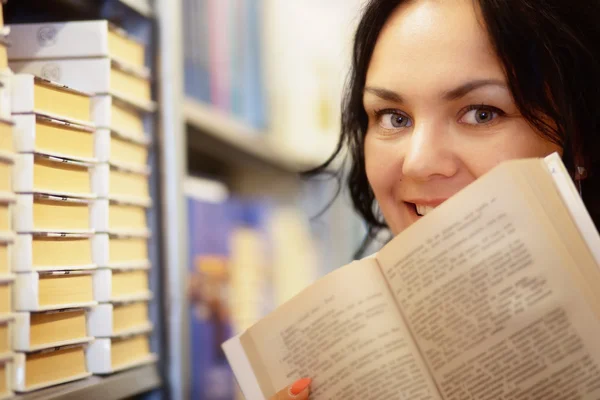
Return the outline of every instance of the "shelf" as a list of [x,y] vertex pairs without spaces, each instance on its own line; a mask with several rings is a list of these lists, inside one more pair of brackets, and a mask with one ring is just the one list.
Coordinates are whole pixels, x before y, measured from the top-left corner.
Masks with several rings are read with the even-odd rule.
[[149,0],[118,0],[122,3],[138,13],[139,14],[147,18],[151,18],[153,15],[152,7],[150,5]]
[[144,366],[105,377],[95,376],[82,380],[53,387],[14,397],[13,400],[79,400],[83,399],[90,400],[115,400],[124,399],[153,390],[161,386],[161,380],[159,376],[156,364],[150,364]]
[[239,121],[234,119],[225,113],[210,106],[188,98],[184,104],[185,121],[190,126],[218,141],[231,151],[226,153],[234,162],[241,153],[276,168],[295,173],[313,168],[321,163],[325,159],[317,154],[310,157],[295,153],[291,151],[283,151],[281,146],[276,146],[269,138],[269,133],[256,130]]

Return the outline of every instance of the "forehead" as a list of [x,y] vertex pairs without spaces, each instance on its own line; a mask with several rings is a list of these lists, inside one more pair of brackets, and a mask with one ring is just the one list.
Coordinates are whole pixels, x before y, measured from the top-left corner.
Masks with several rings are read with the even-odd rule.
[[448,87],[468,79],[504,79],[502,67],[487,36],[483,20],[479,15],[473,0],[416,0],[404,3],[395,10],[386,23],[379,36],[371,59],[367,76],[367,84],[391,86],[400,85],[405,86],[410,82],[421,85],[430,83],[437,86],[443,82]]

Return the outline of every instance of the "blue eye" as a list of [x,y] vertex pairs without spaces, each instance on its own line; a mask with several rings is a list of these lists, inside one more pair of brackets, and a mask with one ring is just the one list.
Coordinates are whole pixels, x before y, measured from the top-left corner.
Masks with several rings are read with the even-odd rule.
[[379,123],[382,128],[387,129],[396,129],[408,127],[412,126],[412,122],[410,118],[404,114],[394,111],[389,111],[383,110],[379,115]]
[[494,107],[486,106],[469,106],[466,112],[462,116],[458,122],[473,125],[482,125],[487,124],[495,120],[498,116],[503,115],[502,111]]

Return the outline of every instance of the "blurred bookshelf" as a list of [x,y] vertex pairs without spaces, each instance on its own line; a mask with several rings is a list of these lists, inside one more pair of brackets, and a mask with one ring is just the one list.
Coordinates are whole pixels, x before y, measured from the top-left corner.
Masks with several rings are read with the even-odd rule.
[[237,162],[234,158],[237,152],[241,152],[247,155],[273,167],[293,174],[313,168],[325,160],[318,156],[319,152],[315,151],[311,157],[305,157],[291,150],[284,150],[271,141],[272,134],[258,130],[228,114],[209,105],[186,96],[184,106],[185,120],[188,126],[195,128],[199,134],[209,135],[222,143],[227,148],[231,150],[227,154],[233,157],[228,162]]

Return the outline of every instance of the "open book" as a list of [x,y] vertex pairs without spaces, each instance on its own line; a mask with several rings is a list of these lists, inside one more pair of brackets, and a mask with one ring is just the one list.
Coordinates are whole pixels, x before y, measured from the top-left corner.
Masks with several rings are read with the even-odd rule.
[[416,400],[515,399],[600,399],[600,237],[558,155],[554,154],[544,159],[513,160],[502,163],[402,232],[375,255],[349,264],[322,278],[243,333],[222,345],[246,399],[267,399],[300,377],[312,377],[311,399],[407,399]]

